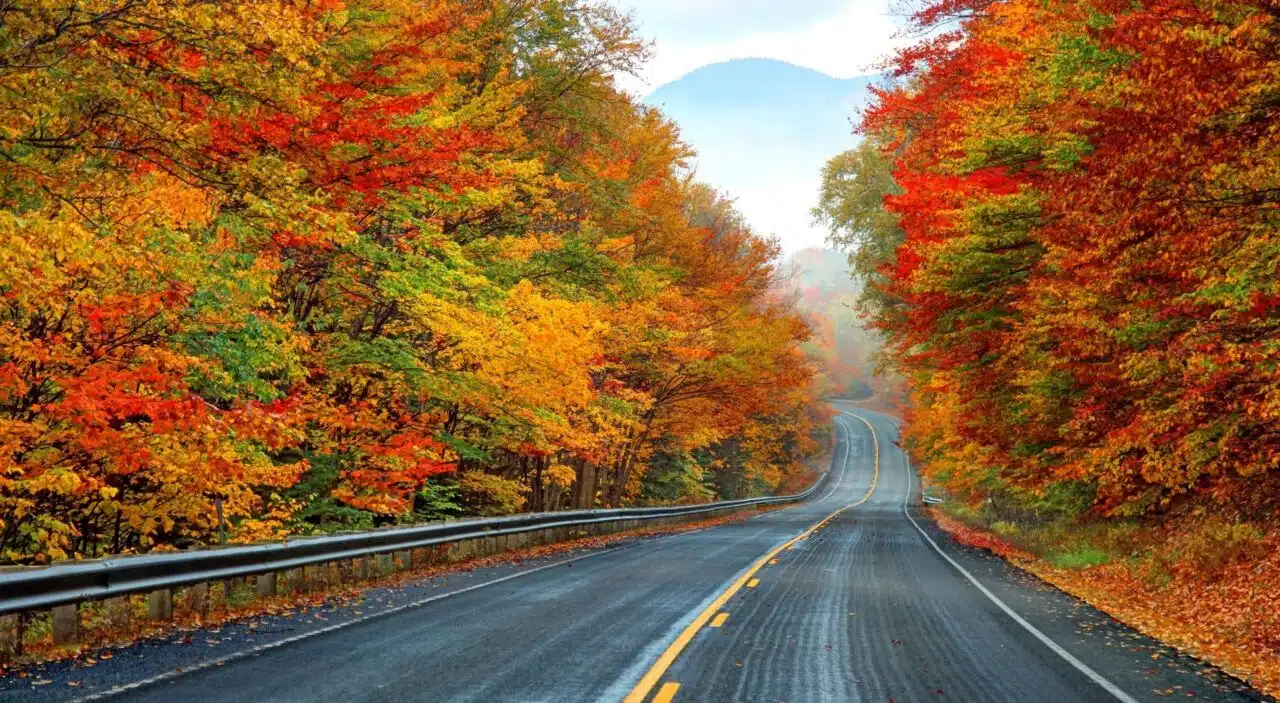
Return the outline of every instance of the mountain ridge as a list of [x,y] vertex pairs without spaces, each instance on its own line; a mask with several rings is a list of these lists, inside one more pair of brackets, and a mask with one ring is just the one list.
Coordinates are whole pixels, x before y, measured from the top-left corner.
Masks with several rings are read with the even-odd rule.
[[817,200],[821,170],[827,159],[858,144],[852,120],[868,99],[868,88],[880,78],[876,75],[836,78],[816,70],[774,59],[746,58],[708,64],[654,90],[643,102],[658,108],[678,124],[683,139],[699,153],[696,163],[699,178],[734,196],[747,220],[761,233],[778,235],[787,251],[823,245],[824,233],[811,225],[808,210]]
[[855,88],[867,81],[879,78],[879,74],[863,74],[844,78],[836,77],[818,70],[782,60],[763,57],[744,57],[706,64],[692,70],[673,80],[659,86],[643,99],[649,104],[655,97],[674,86],[707,77],[723,81],[727,76],[731,79],[741,76],[750,71],[758,78],[776,74],[786,73],[788,78],[794,79],[800,77],[833,84],[847,84]]

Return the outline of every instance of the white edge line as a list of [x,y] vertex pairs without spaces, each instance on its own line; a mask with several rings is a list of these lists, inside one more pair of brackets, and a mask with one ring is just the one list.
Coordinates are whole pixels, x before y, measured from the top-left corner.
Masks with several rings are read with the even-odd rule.
[[[100,700],[235,661],[273,649],[407,610],[560,566],[629,548],[634,545],[627,544],[563,560],[445,593],[414,601],[328,626],[243,650],[221,657],[200,662],[171,671],[70,700],[69,703],[83,703]],[[702,530],[695,530],[675,534],[685,534]]]
[[[629,548],[634,545],[628,544],[562,560],[449,592],[414,601],[315,630],[260,645],[221,657],[204,661],[172,671],[166,672],[70,700],[69,703],[86,703],[105,699],[239,660],[267,651],[407,610],[560,566]],[[841,474],[833,487],[819,502],[827,500],[834,492],[847,471],[847,465],[852,437],[848,427],[841,423],[836,423],[844,427],[846,435],[846,448],[841,465]],[[659,540],[703,531],[712,528],[708,527],[662,536]],[[721,591],[716,591],[710,598],[717,597]]]
[[[386,616],[515,579],[567,564],[634,547],[640,543],[630,543],[562,560],[456,590],[421,599],[315,630],[257,646],[221,657],[196,663],[178,670],[171,671],[70,700],[68,703],[86,703],[113,697],[120,694],[135,690],[258,654],[287,644],[291,644]],[[646,542],[654,542],[713,529],[716,525],[659,536]],[[369,591],[380,587],[372,586]]]
[[[235,661],[283,646],[414,608],[574,562],[626,549],[634,545],[628,544],[562,560],[449,592],[414,601],[315,630],[257,646],[221,657],[204,661],[172,671],[166,672],[70,700],[69,703],[86,703],[105,699]],[[846,426],[846,450],[841,469],[841,475],[837,481],[843,479],[846,470],[851,436]],[[703,531],[711,528],[707,527],[661,536],[659,540]],[[834,487],[819,501],[825,501],[835,491]]]
[[843,413],[835,417],[835,424],[844,429],[845,433],[845,450],[844,455],[841,461],[841,471],[840,476],[837,480],[833,482],[833,485],[822,498],[816,502],[824,502],[830,498],[839,487],[840,483],[844,478],[847,471],[847,466],[850,456],[850,451],[852,443],[852,434],[847,424],[840,421],[843,417]]
[[1026,620],[996,596],[958,562],[943,551],[911,515],[908,508],[914,485],[909,459],[904,463],[908,482],[906,497],[903,504],[903,513],[915,528],[934,550],[1016,623],[1026,630],[1052,651],[1118,700],[1124,703],[1138,703],[1138,701],[1102,675],[1077,658]]

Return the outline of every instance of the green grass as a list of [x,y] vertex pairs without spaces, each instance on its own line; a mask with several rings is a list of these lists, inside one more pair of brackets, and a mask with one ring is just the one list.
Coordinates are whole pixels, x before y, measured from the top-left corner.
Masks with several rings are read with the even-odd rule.
[[1083,569],[1106,564],[1110,562],[1110,555],[1102,550],[1087,546],[1082,546],[1073,551],[1055,554],[1049,558],[1050,563],[1059,568],[1074,569]]

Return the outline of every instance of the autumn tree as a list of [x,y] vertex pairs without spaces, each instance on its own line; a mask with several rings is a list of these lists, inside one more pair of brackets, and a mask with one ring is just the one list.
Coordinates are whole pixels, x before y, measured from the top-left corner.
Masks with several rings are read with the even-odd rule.
[[[775,490],[796,474],[810,445],[811,370],[796,349],[808,331],[771,290],[776,249],[683,173],[688,151],[671,123],[615,88],[611,74],[634,69],[648,52],[625,15],[583,0],[498,1],[155,2],[42,0],[1,7],[0,198],[0,545],[6,561],[34,561],[398,522],[463,509],[479,514],[635,502],[652,459],[732,444],[749,448],[715,470],[752,476],[751,491]],[[761,439],[766,427],[787,437],[782,452]],[[715,496],[700,490],[661,500],[702,500]]]
[[1019,494],[1025,503],[1072,495],[1059,505],[1090,506],[1114,514],[1156,513],[1194,495],[1258,507],[1274,494],[1276,455],[1277,266],[1276,165],[1277,14],[1272,3],[1246,0],[1156,0],[1140,3],[959,0],[931,3],[914,18],[921,28],[945,33],[901,54],[896,67],[903,82],[883,92],[864,125],[869,133],[889,136],[881,152],[895,159],[893,178],[902,191],[884,201],[905,234],[885,289],[905,304],[880,320],[917,395],[912,440],[935,476],[975,495]]
[[897,249],[904,241],[897,214],[884,208],[885,198],[902,194],[893,177],[893,165],[887,151],[887,137],[873,137],[865,140],[853,149],[832,157],[823,168],[819,202],[811,211],[814,222],[828,230],[828,243],[839,250],[848,252],[851,275],[861,283],[859,302],[864,311],[870,314],[885,312],[895,302],[886,291],[890,277],[885,269],[895,258]]

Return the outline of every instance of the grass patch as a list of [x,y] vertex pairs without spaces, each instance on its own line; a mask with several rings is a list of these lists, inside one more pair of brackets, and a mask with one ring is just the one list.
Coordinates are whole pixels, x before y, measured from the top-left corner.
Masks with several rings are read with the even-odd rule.
[[1111,561],[1109,554],[1099,549],[1085,546],[1069,552],[1058,553],[1049,557],[1050,563],[1056,567],[1067,569],[1084,569],[1104,565]]

